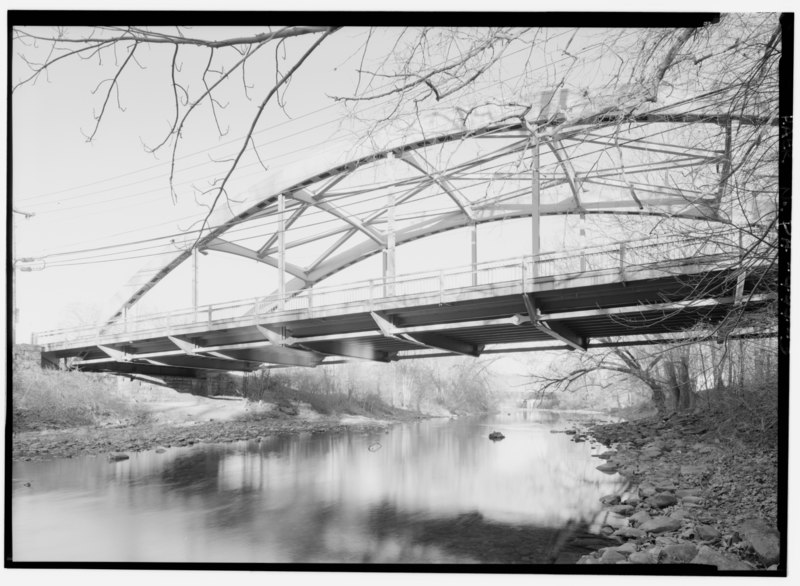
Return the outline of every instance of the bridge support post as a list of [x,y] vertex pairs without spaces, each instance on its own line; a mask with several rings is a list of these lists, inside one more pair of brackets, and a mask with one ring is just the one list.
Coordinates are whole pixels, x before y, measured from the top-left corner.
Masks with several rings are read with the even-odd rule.
[[279,293],[279,298],[278,307],[281,312],[285,309],[285,229],[285,195],[282,193],[278,193],[278,229],[279,237],[278,241],[279,247],[278,287]]
[[472,283],[473,288],[478,285],[477,270],[477,223],[473,222],[471,226],[471,263]]
[[538,256],[540,252],[540,185],[541,181],[540,176],[540,143],[538,137],[532,136],[532,148],[531,205],[531,225],[532,235],[531,245],[532,263],[531,278],[534,282],[538,274],[537,269]]
[[198,273],[198,250],[196,246],[192,251],[192,296],[193,318],[194,323],[198,321],[198,294],[199,290]]
[[585,213],[581,212],[579,218],[579,245],[581,249],[580,264],[580,272],[582,273],[586,271],[586,259],[585,255],[586,241],[585,222],[586,218]]
[[396,242],[395,223],[395,196],[392,190],[394,177],[392,166],[395,156],[391,153],[386,160],[387,175],[390,185],[386,203],[387,209],[387,234],[386,247],[384,253],[384,264],[383,268],[384,284],[384,296],[394,296],[395,292],[395,286],[394,282],[396,274],[395,255]]

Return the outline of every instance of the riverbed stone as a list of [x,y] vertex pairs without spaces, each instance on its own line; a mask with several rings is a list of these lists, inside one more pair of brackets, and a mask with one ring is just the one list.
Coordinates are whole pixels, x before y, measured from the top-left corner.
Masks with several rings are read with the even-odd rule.
[[703,498],[699,496],[686,496],[681,499],[684,504],[695,505],[699,505],[703,503]]
[[669,545],[665,546],[661,552],[659,560],[662,563],[672,564],[683,563],[689,563],[696,557],[698,549],[690,543],[678,543],[680,544]]
[[694,529],[694,533],[697,538],[702,541],[706,541],[715,540],[719,538],[721,534],[717,529],[709,525],[702,524],[698,524]]
[[707,473],[709,470],[707,465],[699,464],[694,465],[682,465],[680,468],[680,472],[681,476],[701,476]]
[[597,470],[608,474],[612,474],[617,472],[619,467],[616,463],[608,462],[597,467],[596,468]]
[[754,569],[751,566],[735,557],[719,552],[706,545],[701,545],[698,549],[697,555],[692,559],[690,563],[694,564],[711,565],[716,567],[720,570],[727,571],[746,571]]
[[777,529],[762,519],[746,519],[739,527],[739,532],[742,536],[753,548],[763,563],[767,566],[778,562],[780,557],[780,536]]
[[614,548],[616,551],[624,555],[628,555],[637,551],[637,546],[635,542],[629,541],[622,545]]
[[605,495],[600,498],[600,502],[605,505],[617,505],[620,501],[620,496],[615,494],[611,494],[609,495]]
[[605,564],[614,564],[621,561],[626,561],[626,557],[614,549],[610,548],[604,551],[600,558],[600,563]]
[[661,456],[664,451],[658,447],[654,446],[649,446],[644,448],[640,452],[640,457],[643,459],[652,459],[657,458]]
[[655,485],[649,482],[644,482],[639,485],[638,490],[639,496],[642,498],[647,498],[656,494],[656,490]]
[[675,519],[682,520],[689,517],[690,513],[684,509],[674,509],[669,515],[670,517]]
[[620,505],[622,504],[610,507],[610,511],[618,515],[629,516],[633,514],[635,510],[634,506],[630,505]]
[[675,495],[679,498],[683,498],[691,496],[699,496],[702,491],[698,488],[680,488],[675,491]]
[[622,527],[614,532],[612,535],[628,539],[637,539],[642,538],[646,536],[646,532],[640,529],[632,527]]
[[648,551],[641,551],[632,553],[628,558],[628,561],[634,564],[655,564],[656,560],[654,556]]
[[659,493],[647,498],[645,502],[653,507],[659,508],[663,508],[677,504],[677,499],[674,495],[667,493]]
[[608,450],[601,453],[595,456],[601,459],[607,460],[616,455],[618,451],[614,450]]
[[634,514],[629,517],[629,522],[635,527],[639,526],[645,522],[651,520],[652,517],[646,511],[640,510]]
[[645,522],[639,526],[640,529],[646,532],[655,534],[678,530],[681,526],[681,521],[667,517],[657,517]]
[[115,462],[120,461],[127,460],[131,457],[127,454],[123,453],[111,453],[108,457],[109,461]]
[[603,519],[603,524],[612,527],[616,530],[628,526],[628,521],[626,517],[619,515],[613,513],[609,511],[606,515],[604,521]]
[[654,483],[657,492],[674,492],[677,488],[674,482],[671,478],[662,478],[657,479]]

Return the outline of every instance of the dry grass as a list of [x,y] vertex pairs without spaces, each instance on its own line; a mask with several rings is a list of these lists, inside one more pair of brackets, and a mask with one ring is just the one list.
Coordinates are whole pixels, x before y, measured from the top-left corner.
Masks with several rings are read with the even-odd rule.
[[70,428],[96,424],[110,420],[137,422],[147,419],[147,411],[134,403],[123,393],[118,392],[114,377],[93,374],[32,368],[17,370],[13,373],[13,425],[15,431]]

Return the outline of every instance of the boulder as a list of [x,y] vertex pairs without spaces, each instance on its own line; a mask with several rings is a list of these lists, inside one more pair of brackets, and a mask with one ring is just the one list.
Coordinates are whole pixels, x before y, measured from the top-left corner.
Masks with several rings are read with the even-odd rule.
[[746,519],[739,527],[739,532],[743,539],[748,542],[764,564],[769,566],[778,562],[780,558],[780,535],[777,529],[762,519]]
[[618,469],[618,465],[615,463],[606,463],[596,467],[597,470],[605,473],[610,474],[616,473]]
[[597,455],[598,458],[606,460],[610,459],[612,457],[617,454],[616,450],[609,450]]
[[127,460],[131,457],[127,454],[121,453],[113,453],[108,456],[109,461],[115,462],[120,461]]
[[678,530],[681,526],[681,521],[667,517],[657,517],[644,522],[638,528],[646,532],[655,534]]
[[686,496],[682,498],[682,502],[685,504],[694,505],[698,505],[702,504],[703,500],[701,497],[697,496]]
[[691,562],[696,556],[698,552],[697,548],[693,545],[689,543],[678,543],[680,544],[668,545],[662,549],[659,560],[661,563],[674,564],[682,564]]
[[709,565],[717,567],[717,569],[725,571],[746,571],[754,569],[749,565],[735,557],[719,552],[706,545],[701,545],[698,549],[697,555],[692,559],[690,563],[695,564]]

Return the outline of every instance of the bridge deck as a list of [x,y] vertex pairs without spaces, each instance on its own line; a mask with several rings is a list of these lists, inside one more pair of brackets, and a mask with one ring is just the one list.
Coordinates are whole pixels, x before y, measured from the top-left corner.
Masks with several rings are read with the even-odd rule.
[[[311,366],[343,357],[384,361],[413,356],[452,354],[475,355],[499,345],[551,342],[550,347],[585,348],[591,338],[680,332],[700,321],[716,322],[726,315],[731,305],[747,299],[754,304],[764,300],[752,295],[756,279],[744,279],[738,287],[720,253],[652,262],[620,263],[618,259],[589,266],[582,254],[583,270],[569,270],[533,277],[533,265],[521,259],[486,265],[469,273],[456,271],[396,280],[393,284],[368,282],[367,286],[343,286],[294,295],[291,299],[255,301],[167,314],[133,322],[108,325],[100,332],[74,332],[74,339],[52,339],[44,346],[47,359],[76,358],[74,365],[83,370],[154,375],[200,377],[206,370],[251,371],[266,363]],[[702,294],[714,282],[714,298]],[[472,283],[463,286],[465,275]]]

